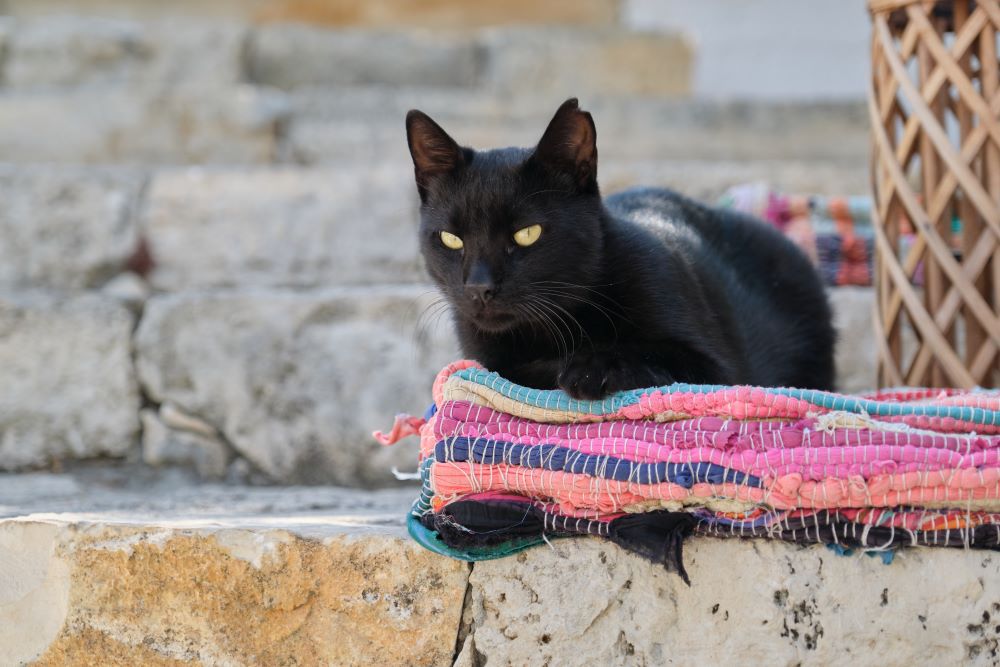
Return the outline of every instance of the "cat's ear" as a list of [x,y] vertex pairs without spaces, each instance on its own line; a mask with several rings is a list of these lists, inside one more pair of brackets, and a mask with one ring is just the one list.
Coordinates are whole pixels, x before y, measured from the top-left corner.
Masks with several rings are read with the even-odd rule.
[[549,124],[535,151],[535,159],[546,166],[571,175],[579,188],[584,190],[596,188],[597,162],[596,129],[591,113],[579,109],[577,98],[572,98],[562,104]]
[[406,127],[409,149],[413,160],[417,185],[422,199],[424,199],[430,181],[437,175],[453,172],[465,164],[463,149],[433,120],[421,111],[411,109],[406,116]]

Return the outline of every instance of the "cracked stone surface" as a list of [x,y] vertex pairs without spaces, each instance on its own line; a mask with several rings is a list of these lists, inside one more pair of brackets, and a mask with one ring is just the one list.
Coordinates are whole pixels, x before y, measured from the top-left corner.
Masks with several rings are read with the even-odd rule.
[[[864,106],[858,103],[816,104],[812,105],[723,103],[655,97],[630,98],[626,105],[616,96],[585,95],[580,102],[592,114],[598,130],[600,155],[599,177],[602,181],[615,161],[639,176],[628,185],[649,184],[649,175],[656,176],[656,162],[666,163],[668,170],[700,169],[696,161],[715,161],[723,164],[703,166],[701,177],[708,184],[713,166],[729,172],[747,162],[762,176],[770,174],[779,189],[808,186],[807,193],[836,194],[866,192],[869,184],[864,174],[868,147]],[[406,143],[400,140],[400,121],[410,106],[426,111],[460,144],[480,148],[535,145],[554,111],[553,100],[565,99],[565,95],[485,97],[475,92],[435,88],[415,91],[412,97],[393,96],[382,90],[359,87],[348,95],[322,88],[304,88],[288,94],[292,110],[287,137],[289,153],[304,164],[333,164],[349,158],[370,162],[375,155],[405,165],[409,159]],[[829,180],[796,170],[796,161],[834,176]]]
[[170,86],[182,83],[231,84],[240,80],[242,71],[241,52],[247,31],[245,27],[232,23],[171,20],[147,22],[102,17],[59,14],[42,17],[22,18],[13,21],[7,51],[4,84],[13,88],[48,88],[56,86],[106,86],[117,85]]
[[131,357],[131,338],[135,315],[113,298],[92,293],[72,294],[25,291],[0,294],[0,462],[0,471],[42,465],[62,458],[79,459],[105,455],[120,456],[128,452],[138,437],[139,394]]
[[566,539],[500,560],[467,565],[427,553],[406,538],[402,522],[416,488],[360,492],[331,487],[257,487],[194,483],[182,471],[106,465],[82,467],[65,474],[0,475],[0,664],[83,665],[333,664],[492,665],[563,665],[758,664],[887,665],[996,664],[1000,647],[1000,557],[992,552],[921,548],[901,551],[890,565],[864,555],[840,556],[827,549],[756,540],[691,539],[684,550],[692,584],[598,539]]
[[152,465],[177,464],[192,466],[202,478],[220,478],[224,476],[232,457],[228,448],[211,427],[201,430],[180,427],[176,427],[168,422],[164,408],[169,406],[161,406],[159,412],[146,408],[139,413],[142,426],[142,458],[144,462]]
[[292,88],[298,86],[336,86],[366,84],[415,87],[456,86],[475,85],[482,56],[475,42],[467,36],[391,31],[325,30],[305,25],[277,24],[257,28],[251,36],[247,49],[247,68],[251,81],[281,88]]
[[239,84],[224,87],[196,83],[170,90],[121,88],[102,90],[98,88],[17,90],[2,93],[0,108],[0,154],[6,162],[61,162],[77,164],[128,164],[145,166],[184,163],[256,163],[272,161],[277,151],[276,127],[288,116],[287,100],[279,91]]
[[185,413],[208,422],[237,451],[271,479],[284,482],[368,485],[392,481],[391,467],[412,471],[416,466],[416,441],[384,449],[371,438],[371,430],[389,427],[396,412],[423,413],[430,401],[430,387],[437,372],[458,355],[450,332],[441,327],[417,327],[420,313],[432,303],[424,286],[352,288],[297,292],[273,290],[181,294],[155,297],[148,302],[135,339],[139,377],[148,396],[156,402],[169,401]]
[[95,169],[0,166],[0,272],[0,288],[46,287],[64,289],[90,288],[99,286],[122,269],[137,244],[137,231],[134,219],[142,178],[119,169]]
[[891,565],[862,555],[842,557],[823,547],[799,547],[777,542],[703,539],[689,540],[685,551],[692,587],[641,559],[595,539],[555,541],[553,548],[539,548],[512,558],[477,563],[470,578],[472,630],[458,659],[472,665],[585,665],[730,664],[737,660],[752,664],[882,665],[997,664],[1000,630],[1000,557],[990,552],[922,548],[902,551]]
[[491,89],[518,95],[524,90],[544,91],[554,99],[576,95],[584,97],[619,93],[658,96],[684,96],[690,89],[690,75],[694,49],[681,35],[666,32],[646,33],[610,28],[582,33],[578,30],[554,26],[532,29],[522,27],[515,30],[502,28],[489,31],[484,40],[485,58],[484,77]]
[[143,226],[157,267],[150,277],[155,288],[170,291],[211,287],[290,286],[298,287],[412,282],[423,279],[416,236],[418,203],[411,170],[404,163],[360,170],[354,165],[325,169],[190,169],[165,171],[152,179]]
[[91,472],[90,476],[54,475],[0,476],[0,516],[16,514],[0,521],[0,664],[67,665],[450,664],[468,576],[468,566],[429,554],[407,538],[401,522],[415,490],[357,493],[331,487],[263,489],[214,485],[187,487],[173,479],[147,480],[141,485],[127,476]]

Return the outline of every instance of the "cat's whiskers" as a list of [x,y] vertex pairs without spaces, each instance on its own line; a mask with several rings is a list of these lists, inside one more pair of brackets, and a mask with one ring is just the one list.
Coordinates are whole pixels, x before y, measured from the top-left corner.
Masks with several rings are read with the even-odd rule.
[[[406,315],[407,319],[415,317],[415,328],[420,326],[421,321],[425,316],[429,310],[447,301],[445,299],[439,290],[431,288],[420,292],[410,303]],[[432,295],[429,301],[425,302],[428,295]]]
[[[565,298],[594,308],[606,318],[614,331],[617,340],[618,331],[614,317],[630,324],[635,324],[626,314],[622,305],[614,299],[599,291],[590,287],[573,283],[554,281],[539,281],[530,284],[539,292],[547,295]],[[569,288],[578,288],[603,299],[612,305],[602,305],[587,296],[571,292]]]
[[[534,324],[535,320],[534,316],[529,311],[519,304],[512,307],[513,313],[519,317],[520,321],[530,324]],[[529,326],[525,328],[530,332],[532,342],[536,342],[540,334],[534,326]],[[519,333],[524,330],[519,329]]]
[[539,303],[532,303],[527,306],[537,313],[539,319],[550,333],[552,341],[556,344],[558,349],[560,358],[567,359],[570,355],[570,346],[560,327],[550,313],[543,309]]
[[541,308],[540,304],[536,300],[532,299],[521,303],[522,306],[535,315],[532,319],[542,325],[550,335],[553,343],[557,346],[560,358],[568,359],[570,354],[570,349],[565,337],[556,323],[548,312]]
[[609,302],[615,306],[624,308],[619,302],[601,291],[593,288],[602,287],[613,287],[619,283],[614,283],[587,285],[583,285],[569,282],[548,280],[550,281],[538,281],[531,283],[531,286],[554,286],[557,288],[569,288],[580,289],[588,292]]
[[618,341],[619,333],[615,318],[616,317],[627,322],[632,323],[625,315],[619,312],[612,311],[589,299],[575,295],[560,291],[548,290],[543,289],[539,290],[535,292],[550,297],[562,298],[591,307],[603,316],[608,322],[614,334],[614,340]]
[[577,318],[570,313],[567,309],[548,298],[543,296],[537,297],[539,305],[544,304],[551,310],[556,311],[552,313],[567,327],[567,331],[572,340],[572,332],[569,331],[569,324],[563,319],[562,315],[565,315],[567,319],[576,324],[578,330],[580,335],[580,342],[587,338],[587,334]]
[[561,290],[550,288],[537,288],[533,291],[538,294],[543,294],[552,297],[563,297],[592,307],[605,314],[615,315],[627,321],[629,321],[625,314],[620,311],[602,305],[587,297]]
[[[567,359],[576,351],[577,345],[588,337],[580,322],[565,309],[546,298],[533,293],[531,300],[535,308],[543,312],[564,341],[568,338],[569,342],[565,343],[563,347]],[[570,322],[576,325],[580,337],[575,336],[570,326]]]
[[421,309],[413,329],[413,341],[416,346],[420,346],[426,343],[429,333],[436,328],[441,317],[450,310],[450,304],[446,298],[438,294],[433,300]]
[[414,343],[419,346],[426,345],[431,336],[431,332],[437,328],[440,317],[449,309],[444,305],[439,305],[433,311],[429,311],[424,320],[414,328]]
[[[538,312],[525,303],[514,305],[514,311],[523,316],[526,322],[533,325],[537,324],[545,329],[546,337],[551,337],[552,331],[547,322],[543,321],[539,316]],[[539,333],[535,327],[531,326],[532,335],[535,336]]]

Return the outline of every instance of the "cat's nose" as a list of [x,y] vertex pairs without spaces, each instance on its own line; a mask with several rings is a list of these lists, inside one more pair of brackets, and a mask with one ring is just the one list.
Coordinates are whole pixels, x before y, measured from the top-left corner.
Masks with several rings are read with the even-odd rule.
[[467,297],[474,301],[485,303],[490,301],[493,297],[495,293],[495,286],[491,283],[466,283],[465,288],[465,293]]
[[481,303],[485,303],[491,300],[495,294],[496,288],[491,270],[484,261],[480,260],[475,262],[472,266],[464,286],[466,296],[472,300]]

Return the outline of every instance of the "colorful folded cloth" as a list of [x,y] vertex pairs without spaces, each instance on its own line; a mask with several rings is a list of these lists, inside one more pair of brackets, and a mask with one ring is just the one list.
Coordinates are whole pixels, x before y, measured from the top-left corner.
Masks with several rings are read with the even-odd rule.
[[832,286],[856,285],[865,286],[872,285],[874,249],[874,233],[871,223],[871,199],[867,197],[831,197],[784,194],[773,190],[763,183],[750,183],[734,186],[725,192],[719,202],[721,206],[745,212],[773,225],[801,247],[813,261],[826,284]]
[[424,547],[470,561],[498,557],[558,537],[595,534],[685,575],[680,550],[685,536],[752,537],[883,551],[905,546],[959,546],[969,548],[1000,548],[1000,391],[902,389],[855,397],[813,390],[680,384],[618,393],[600,401],[578,401],[561,392],[520,387],[469,362],[458,362],[442,370],[434,384],[434,405],[423,420],[401,415],[389,434],[375,434],[386,445],[408,435],[420,435],[422,491],[410,514],[410,532]]

